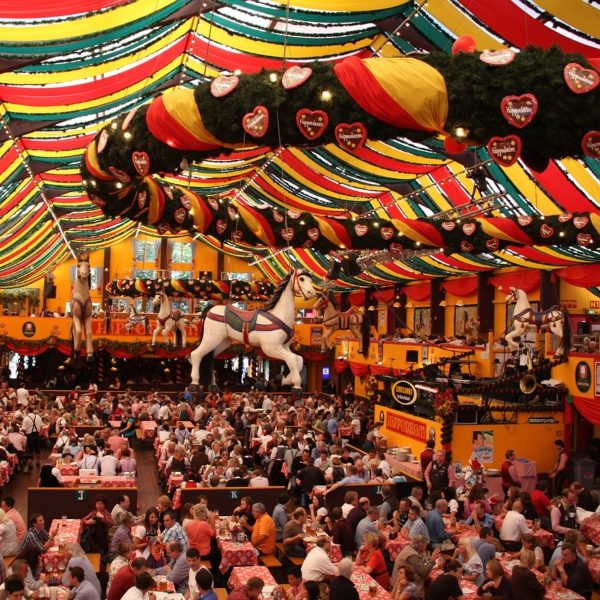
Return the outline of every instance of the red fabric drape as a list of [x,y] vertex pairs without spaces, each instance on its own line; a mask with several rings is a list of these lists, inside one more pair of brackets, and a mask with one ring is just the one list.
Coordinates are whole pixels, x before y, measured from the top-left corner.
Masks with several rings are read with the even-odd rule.
[[587,288],[600,286],[600,264],[587,264],[585,265],[579,265],[558,270],[555,272],[561,280],[574,286]]
[[352,306],[364,306],[365,302],[366,295],[364,290],[358,290],[349,294],[349,301]]
[[305,352],[301,352],[302,357],[307,361],[312,362],[319,362],[324,361],[327,357],[327,355],[323,353],[311,351],[307,351]]
[[372,364],[368,367],[370,368],[370,372],[374,375],[390,375],[391,371],[391,368],[386,366],[380,365]]
[[333,365],[334,370],[338,373],[342,373],[343,372],[348,368],[349,364],[347,361],[335,359]]
[[355,376],[362,377],[366,376],[369,372],[369,364],[358,363],[350,361],[349,363],[351,371]]
[[490,277],[489,282],[497,288],[502,288],[507,291],[511,287],[521,289],[527,293],[531,292],[538,288],[540,284],[540,273],[536,270],[520,270],[514,272],[499,274]]
[[393,287],[386,289],[373,292],[373,296],[379,303],[386,304],[390,304],[393,302],[395,295]]
[[431,283],[428,281],[421,283],[417,284],[403,287],[402,291],[406,294],[407,298],[412,301],[421,301],[430,299],[431,289]]
[[[593,399],[573,396],[573,401],[576,409],[584,418],[596,426],[600,426],[600,412],[598,409],[599,402],[597,399]],[[567,417],[567,410],[565,409],[565,417]],[[565,419],[565,425],[568,423]],[[569,405],[565,404],[566,408]]]
[[469,277],[458,279],[445,281],[441,283],[441,288],[453,295],[459,297],[466,297],[472,295],[477,291],[478,283],[478,277]]

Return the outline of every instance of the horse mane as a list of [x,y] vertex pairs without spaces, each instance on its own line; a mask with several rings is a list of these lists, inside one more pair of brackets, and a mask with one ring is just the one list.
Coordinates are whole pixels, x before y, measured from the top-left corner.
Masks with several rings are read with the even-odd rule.
[[335,294],[330,290],[328,290],[324,295],[334,308],[335,309],[337,310],[338,308],[337,300]]
[[281,297],[289,282],[294,271],[288,273],[285,278],[281,281],[275,290],[273,295],[271,299],[263,306],[263,310],[269,310],[273,309]]

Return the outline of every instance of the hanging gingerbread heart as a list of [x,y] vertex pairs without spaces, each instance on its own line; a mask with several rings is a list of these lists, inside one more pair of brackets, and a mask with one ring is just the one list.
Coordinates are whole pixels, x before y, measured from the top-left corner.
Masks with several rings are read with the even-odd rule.
[[324,132],[328,124],[329,120],[328,114],[321,110],[300,109],[296,115],[296,123],[299,130],[307,139],[312,140],[318,139]]
[[147,196],[147,192],[144,190],[137,193],[136,200],[139,208],[144,208],[146,205]]
[[488,250],[492,252],[498,251],[500,243],[498,238],[494,237],[491,238],[487,240],[486,239],[485,245]]
[[396,243],[391,243],[389,247],[390,252],[393,254],[400,254],[403,252],[404,248],[402,244]]
[[542,238],[547,239],[553,236],[554,234],[554,228],[546,223],[543,223],[540,227],[540,234]]
[[213,197],[206,198],[209,205],[214,211],[218,211],[219,209],[219,203],[217,199]]
[[561,223],[566,223],[572,219],[573,217],[572,213],[568,212],[565,212],[558,216],[558,221]]
[[319,239],[320,235],[320,231],[317,227],[313,227],[313,228],[308,229],[307,234],[311,241],[316,241]]
[[538,101],[535,95],[530,93],[526,93],[519,96],[512,95],[504,97],[501,102],[501,111],[507,122],[515,127],[522,128],[528,125],[532,121],[536,114],[538,109]]
[[591,244],[593,240],[591,235],[587,233],[578,233],[576,236],[576,240],[578,244],[579,245],[583,246],[587,246]]
[[149,155],[145,152],[136,152],[138,151],[132,153],[132,160],[134,167],[141,177],[145,177],[149,173],[150,167],[150,160]]
[[578,216],[573,219],[573,225],[578,229],[583,229],[589,222],[589,218],[585,216]]
[[578,94],[588,93],[597,87],[600,83],[600,76],[597,71],[583,67],[577,63],[568,63],[563,70],[565,80],[570,90]]
[[269,112],[267,108],[261,105],[257,105],[251,113],[247,113],[243,118],[242,122],[243,128],[250,136],[257,138],[263,137],[267,133],[269,122]]
[[476,228],[476,224],[474,223],[467,223],[463,224],[462,229],[465,234],[469,236],[471,235],[475,232]]
[[169,225],[165,223],[159,223],[156,227],[157,231],[160,235],[164,235],[168,233],[170,229]]
[[278,223],[282,223],[284,221],[284,217],[278,210],[274,209],[273,208],[273,213],[272,211],[274,221]]
[[354,225],[354,229],[357,236],[361,237],[365,235],[368,231],[368,225],[359,223]]
[[220,76],[215,78],[211,83],[210,89],[212,97],[220,98],[225,96],[232,92],[239,84],[239,77],[233,75],[231,76]]
[[285,71],[282,77],[282,86],[287,90],[293,89],[300,86],[309,79],[312,74],[312,69],[309,67],[292,66]]
[[174,196],[173,195],[173,191],[171,187],[172,186],[167,185],[163,188],[166,196],[171,200],[173,200]]
[[227,223],[219,218],[216,223],[216,229],[218,234],[222,234],[226,231],[227,227]]
[[453,231],[456,227],[456,223],[453,221],[445,221],[441,223],[441,227],[445,230],[449,232]]
[[595,131],[593,130],[588,132],[583,136],[582,141],[582,148],[584,153],[589,156],[593,158],[600,159],[600,131]]
[[180,224],[184,222],[187,215],[187,212],[185,208],[181,207],[174,211],[174,217],[176,222]]
[[335,126],[335,137],[339,145],[352,152],[356,151],[365,144],[367,137],[367,131],[364,125],[358,121],[351,124],[342,123]]
[[109,172],[119,181],[123,183],[127,183],[131,182],[131,176],[124,171],[112,166],[109,166]]
[[243,236],[243,232],[239,230],[235,230],[237,231],[232,231],[230,235],[230,239],[235,242],[238,242],[242,240]]
[[101,133],[98,139],[96,147],[98,155],[99,154],[105,149],[105,148],[109,138],[109,134],[107,130],[105,128]]
[[281,231],[281,237],[285,240],[289,242],[293,239],[294,235],[294,229],[291,227],[286,227],[288,228],[283,228]]
[[470,242],[462,240],[460,244],[460,249],[464,252],[468,253],[472,251],[474,247]]
[[292,210],[288,210],[287,213],[288,218],[295,220],[299,219],[301,216],[301,212]]
[[236,219],[237,213],[237,212],[234,207],[232,207],[231,205],[227,207],[227,213],[230,219],[232,220]]
[[123,130],[127,130],[133,118],[137,112],[139,108],[140,107],[135,107],[128,113],[123,122],[121,128]]
[[183,195],[180,198],[180,202],[182,205],[186,210],[190,210],[191,206],[191,204],[190,200],[187,196]]
[[525,227],[531,224],[534,218],[530,215],[520,215],[516,218],[518,222],[521,227]]
[[390,227],[382,227],[380,230],[381,237],[386,241],[392,238],[394,234],[394,229]]
[[481,53],[480,57],[479,57],[481,61],[491,66],[502,66],[506,65],[510,63],[514,60],[516,53],[511,49],[504,49],[493,51],[487,50]]
[[505,137],[499,137],[495,136],[490,139],[486,147],[493,160],[502,166],[508,167],[514,164],[520,156],[522,145],[520,138],[516,135],[510,135]]

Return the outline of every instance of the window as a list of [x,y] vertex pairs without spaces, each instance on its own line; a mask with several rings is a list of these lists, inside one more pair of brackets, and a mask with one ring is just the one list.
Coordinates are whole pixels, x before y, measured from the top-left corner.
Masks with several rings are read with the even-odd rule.
[[190,300],[186,299],[173,299],[172,297],[171,302],[172,311],[173,310],[177,309],[184,313],[188,314],[190,311]]
[[144,279],[156,279],[156,270],[150,269],[135,269],[134,272],[134,276],[135,278]]
[[171,278],[174,279],[190,279],[193,277],[193,273],[190,269],[190,271],[184,271],[175,270],[171,271]]
[[150,298],[136,298],[134,305],[136,310],[140,313],[154,313],[153,306],[153,297]]
[[192,242],[173,242],[171,249],[171,263],[180,263],[191,264],[193,260],[194,247]]
[[158,257],[160,242],[156,241],[134,240],[134,257],[137,262],[155,262]]

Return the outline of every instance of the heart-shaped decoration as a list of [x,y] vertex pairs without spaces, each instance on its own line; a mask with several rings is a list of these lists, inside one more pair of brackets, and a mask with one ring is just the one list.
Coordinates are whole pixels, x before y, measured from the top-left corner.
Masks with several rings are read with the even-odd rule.
[[109,138],[109,134],[107,130],[105,128],[101,133],[98,139],[96,147],[97,149],[97,153],[100,154],[105,148]]
[[139,208],[141,209],[145,207],[147,198],[147,192],[145,191],[141,191],[137,193],[136,200]]
[[576,237],[576,242],[577,240],[578,245],[585,246],[587,246],[591,244],[593,240],[591,235],[587,233],[578,233]]
[[518,222],[521,227],[525,227],[531,224],[534,218],[530,215],[519,215],[517,219]]
[[180,207],[174,211],[174,218],[177,223],[182,224],[185,220],[187,213],[186,209],[182,207]]
[[492,252],[496,252],[499,248],[500,242],[499,244],[499,239],[495,237],[493,237],[487,240],[486,239],[485,245],[488,250]]
[[232,241],[237,242],[241,241],[243,237],[243,232],[239,230],[237,230],[231,232],[230,237]]
[[230,205],[227,208],[227,213],[230,219],[233,220],[235,219],[237,215],[237,210],[236,212],[235,208]]
[[504,137],[499,137],[495,136],[490,139],[487,145],[487,149],[494,161],[505,167],[513,165],[518,159],[520,155],[522,146],[520,138],[515,135],[511,135]]
[[329,122],[329,117],[324,111],[318,110],[300,109],[296,115],[296,124],[303,136],[310,140],[318,139],[324,132]]
[[572,219],[573,217],[572,213],[568,212],[565,212],[558,216],[558,221],[561,223],[566,223]]
[[491,66],[502,66],[506,65],[510,63],[515,59],[516,53],[512,49],[504,49],[493,51],[487,50],[481,53],[480,58],[481,61]]
[[163,187],[165,194],[170,200],[173,200],[174,196],[173,195],[173,191],[170,185],[167,185]]
[[338,124],[335,128],[335,137],[339,145],[352,152],[356,151],[363,146],[367,138],[367,131],[364,125],[358,122],[355,122],[349,125],[345,123]]
[[361,224],[359,223],[354,226],[355,233],[360,237],[364,236],[368,231],[368,225],[366,224]]
[[531,122],[537,113],[538,107],[538,101],[535,95],[530,93],[526,93],[519,96],[512,95],[504,97],[501,102],[501,111],[508,123],[518,128],[523,128]]
[[267,132],[269,124],[269,113],[267,108],[261,105],[255,107],[253,111],[244,115],[242,121],[243,129],[251,136],[257,138],[263,137]]
[[309,239],[310,240],[305,240],[301,247],[305,249],[312,248],[313,246],[313,242]]
[[568,63],[563,70],[565,80],[570,90],[577,94],[581,94],[589,92],[596,88],[600,83],[600,76],[598,72],[592,69],[585,68],[577,63]]
[[216,223],[216,229],[219,234],[222,234],[226,231],[227,227],[227,223],[219,218]]
[[403,252],[404,248],[402,244],[397,243],[394,243],[390,244],[389,249],[392,254],[400,254]]
[[301,212],[292,210],[288,210],[287,213],[288,218],[295,220],[299,219],[301,216]]
[[164,223],[159,223],[156,227],[157,231],[160,235],[164,235],[168,233],[170,229],[168,224]]
[[392,238],[394,234],[394,229],[390,227],[382,227],[380,230],[381,237],[386,241]]
[[588,131],[582,139],[582,148],[585,154],[593,158],[600,159],[600,131]]
[[218,211],[219,209],[219,203],[217,199],[212,197],[206,198],[209,205],[214,211]]
[[456,227],[456,223],[453,221],[445,221],[441,223],[441,227],[445,230],[449,232],[453,231]]
[[132,160],[134,167],[141,177],[145,177],[149,173],[150,165],[150,160],[149,155],[145,152],[132,152]]
[[293,239],[294,235],[294,229],[291,227],[286,227],[288,228],[284,228],[281,230],[281,234],[282,238],[289,242]]
[[140,107],[135,107],[128,113],[123,122],[121,128],[123,131],[127,130],[133,118],[137,112],[139,108]]
[[215,78],[211,83],[210,89],[212,97],[220,98],[225,96],[232,92],[238,85],[240,80],[238,76],[233,75],[231,76],[220,76]]
[[475,232],[476,228],[476,224],[474,223],[467,223],[463,224],[462,229],[465,234],[470,236],[471,235]]
[[310,240],[315,241],[319,240],[320,234],[320,230],[316,227],[312,227],[314,228],[310,228],[307,232],[307,234]]
[[180,202],[182,205],[186,210],[190,210],[191,206],[191,203],[188,197],[184,195],[183,194],[180,198]]
[[280,212],[275,209],[273,209],[273,217],[274,221],[278,223],[282,223],[284,221],[284,217]]
[[472,251],[474,247],[470,242],[462,240],[460,244],[460,249],[464,252],[468,253]]
[[282,86],[287,90],[298,87],[308,80],[312,74],[312,69],[309,67],[292,66],[285,71],[282,77]]
[[585,216],[578,216],[573,219],[573,223],[576,229],[583,229],[589,222],[589,218]]
[[109,172],[119,181],[123,183],[127,183],[131,182],[131,176],[124,171],[112,166],[109,166]]
[[547,239],[553,236],[554,234],[554,228],[549,225],[545,223],[540,226],[540,234],[542,238]]

